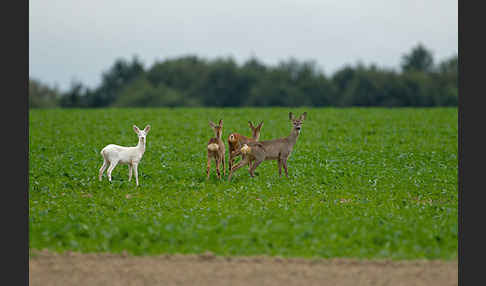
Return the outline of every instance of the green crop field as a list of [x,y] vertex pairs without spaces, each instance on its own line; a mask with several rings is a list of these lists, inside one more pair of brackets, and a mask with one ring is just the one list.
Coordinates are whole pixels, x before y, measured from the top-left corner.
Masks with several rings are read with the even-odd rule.
[[[458,241],[458,121],[456,108],[409,109],[359,108],[270,108],[212,109],[208,108],[142,109],[117,109],[29,110],[29,249],[70,250],[84,252],[127,252],[138,255],[169,253],[199,253],[210,251],[218,255],[278,255],[286,257],[342,257],[406,259],[457,259]],[[231,131],[250,136],[247,121],[264,122],[260,140],[267,140],[290,135],[291,125],[287,115],[290,110],[297,116],[307,110],[307,117],[288,163],[289,177],[278,177],[277,161],[264,161],[256,170],[257,176],[250,178],[246,167],[237,171],[230,182],[217,179],[213,162],[210,179],[206,180],[206,145],[213,132],[207,122],[223,119],[223,138],[225,143]],[[134,178],[128,183],[128,166],[119,164],[113,172],[113,180],[110,184],[105,173],[102,182],[98,181],[98,171],[103,161],[99,151],[109,143],[135,147],[138,138],[132,128],[133,123],[143,129],[148,123],[152,127],[147,137],[146,151],[139,166],[139,187],[135,186]]]

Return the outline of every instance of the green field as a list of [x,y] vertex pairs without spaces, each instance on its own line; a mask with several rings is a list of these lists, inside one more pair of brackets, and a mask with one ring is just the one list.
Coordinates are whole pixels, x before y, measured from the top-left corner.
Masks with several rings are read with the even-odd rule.
[[[84,252],[120,252],[124,250],[137,255],[168,253],[198,253],[210,251],[218,255],[278,255],[286,257],[342,257],[408,259],[457,259],[458,241],[458,121],[456,108],[411,109],[356,108],[335,108],[199,109],[182,108],[178,109],[155,109],[29,110],[29,249],[70,250]],[[230,182],[217,179],[213,168],[210,180],[206,181],[206,144],[213,133],[207,122],[224,119],[223,138],[225,142],[230,132],[250,133],[247,121],[264,121],[260,140],[287,136],[290,132],[289,110],[298,115],[307,110],[307,118],[288,162],[290,178],[278,177],[277,161],[264,161],[256,170],[257,176],[251,179],[246,167],[237,171]],[[105,174],[102,182],[98,182],[98,171],[103,161],[99,151],[109,143],[135,147],[138,137],[132,129],[133,123],[142,129],[149,123],[152,128],[147,137],[146,151],[139,167],[140,186],[136,188],[134,178],[128,183],[128,166],[119,164],[113,172],[113,183],[109,183]]]

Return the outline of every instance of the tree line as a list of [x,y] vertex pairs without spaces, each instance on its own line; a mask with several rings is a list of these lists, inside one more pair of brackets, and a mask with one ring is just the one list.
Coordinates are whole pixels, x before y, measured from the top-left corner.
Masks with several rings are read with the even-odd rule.
[[345,66],[330,76],[325,75],[314,61],[299,61],[293,58],[281,62],[274,66],[267,66],[254,57],[239,65],[231,58],[220,58],[208,60],[192,55],[157,62],[147,69],[136,56],[129,61],[120,58],[103,74],[100,85],[95,88],[88,88],[80,82],[73,82],[67,91],[62,92],[35,79],[29,77],[29,108],[48,108],[149,107],[203,106],[218,107],[261,106],[343,106],[383,106],[388,107],[417,106],[458,106],[458,56],[454,55],[436,64],[431,52],[419,43],[409,53],[402,55],[400,70],[381,68],[373,64],[365,65],[361,63]]

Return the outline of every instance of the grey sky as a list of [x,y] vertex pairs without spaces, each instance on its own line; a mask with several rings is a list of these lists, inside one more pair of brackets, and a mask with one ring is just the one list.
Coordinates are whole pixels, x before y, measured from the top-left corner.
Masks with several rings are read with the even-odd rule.
[[150,0],[29,0],[29,75],[51,85],[57,84],[62,90],[67,89],[74,78],[91,87],[97,86],[101,80],[101,73],[109,69],[117,58],[131,59],[136,54],[147,68],[156,61],[191,54],[209,59],[231,56],[240,64],[253,56],[270,66],[294,56],[297,60],[314,60],[326,74],[330,75],[347,64],[355,65],[359,61],[367,64],[374,63],[381,67],[398,68],[403,54],[408,52],[419,42],[432,51],[436,62],[458,53],[458,2],[450,0],[332,0],[204,0],[194,1],[180,0],[172,1]]

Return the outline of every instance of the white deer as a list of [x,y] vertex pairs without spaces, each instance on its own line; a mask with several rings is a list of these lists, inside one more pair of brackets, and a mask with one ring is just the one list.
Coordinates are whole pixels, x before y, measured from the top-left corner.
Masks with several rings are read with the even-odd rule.
[[113,144],[110,144],[104,147],[100,152],[103,157],[104,161],[102,166],[99,171],[99,179],[101,182],[103,173],[109,163],[107,173],[109,181],[111,182],[111,173],[118,163],[123,164],[127,164],[129,168],[129,177],[128,181],[130,181],[132,176],[132,170],[134,171],[137,186],[139,185],[138,176],[138,165],[141,160],[143,155],[145,151],[146,141],[146,137],[150,129],[150,125],[147,125],[144,130],[140,130],[137,126],[133,125],[133,128],[139,139],[138,144],[134,147],[126,147]]

